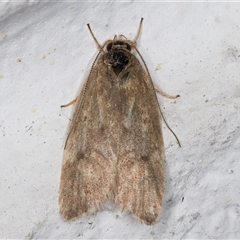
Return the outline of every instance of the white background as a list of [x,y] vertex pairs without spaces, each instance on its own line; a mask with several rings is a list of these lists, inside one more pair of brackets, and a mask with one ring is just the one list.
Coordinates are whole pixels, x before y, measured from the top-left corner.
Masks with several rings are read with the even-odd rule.
[[[128,2],[109,3],[85,2],[63,2],[53,3],[29,1],[25,3],[0,3],[0,170],[0,238],[236,238],[240,238],[240,162],[240,131],[239,127],[240,103],[240,3],[186,3]],[[60,105],[70,102],[80,90],[97,52],[96,46],[86,26],[89,22],[100,44],[118,34],[123,34],[130,39],[134,39],[141,17],[144,17],[142,32],[138,47],[149,68],[154,84],[170,94],[181,94],[177,100],[170,100],[159,97],[161,108],[167,121],[181,141],[182,148],[178,147],[176,140],[164,125],[164,135],[166,151],[166,177],[164,203],[158,222],[152,226],[147,226],[138,222],[130,213],[121,212],[113,202],[106,205],[95,214],[84,217],[73,222],[64,222],[59,214],[58,199],[58,191],[63,149],[69,122],[71,117],[72,107],[61,109]]]

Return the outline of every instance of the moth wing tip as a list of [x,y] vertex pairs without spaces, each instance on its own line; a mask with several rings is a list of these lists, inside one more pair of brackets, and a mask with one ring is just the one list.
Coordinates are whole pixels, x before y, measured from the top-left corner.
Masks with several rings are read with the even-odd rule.
[[155,224],[157,221],[160,214],[160,210],[159,213],[155,212],[156,213],[148,213],[142,214],[138,214],[138,212],[135,212],[135,213],[129,209],[129,206],[125,206],[124,204],[119,204],[118,202],[119,209],[120,207],[121,212],[129,213],[129,214],[134,216],[134,218],[138,219],[138,220],[141,224],[145,224],[150,226]]

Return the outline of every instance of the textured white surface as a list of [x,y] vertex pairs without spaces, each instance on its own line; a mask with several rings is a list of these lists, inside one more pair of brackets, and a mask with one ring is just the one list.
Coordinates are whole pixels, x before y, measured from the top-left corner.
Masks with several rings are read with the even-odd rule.
[[[240,108],[240,52],[240,3],[129,3],[88,3],[84,2],[60,3],[35,3],[27,2],[19,8],[18,4],[9,6],[1,2],[0,43],[0,167],[1,171],[0,184],[1,203],[0,208],[0,238],[235,238],[240,238],[240,186],[240,131],[239,126]],[[60,105],[69,102],[77,95],[88,73],[97,50],[94,42],[87,29],[86,24],[90,23],[95,35],[100,43],[113,38],[114,34],[123,34],[130,39],[134,38],[141,17],[144,17],[142,33],[138,46],[148,66],[154,83],[170,94],[181,94],[180,98],[175,101],[159,98],[162,110],[169,124],[177,134],[182,144],[182,148],[178,147],[174,138],[165,127],[164,133],[166,149],[166,179],[164,204],[158,223],[153,226],[146,226],[139,223],[130,213],[121,213],[115,204],[108,204],[97,213],[72,222],[63,222],[58,211],[58,190],[64,142],[71,113],[71,107],[61,110]]]

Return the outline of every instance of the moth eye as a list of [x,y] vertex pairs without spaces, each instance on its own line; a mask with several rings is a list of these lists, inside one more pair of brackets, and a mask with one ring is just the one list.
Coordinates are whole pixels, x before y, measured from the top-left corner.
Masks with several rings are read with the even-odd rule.
[[107,52],[108,51],[112,48],[112,43],[109,43],[106,48],[107,48]]
[[127,50],[131,51],[131,45],[130,45],[127,43],[126,42]]

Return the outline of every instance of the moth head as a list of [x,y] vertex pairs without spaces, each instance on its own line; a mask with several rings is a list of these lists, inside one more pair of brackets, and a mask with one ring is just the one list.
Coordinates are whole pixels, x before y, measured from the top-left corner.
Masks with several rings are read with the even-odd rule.
[[116,75],[119,76],[120,73],[129,65],[131,57],[131,48],[132,46],[126,41],[116,40],[115,42],[114,40],[107,43],[106,47],[107,53],[104,54],[105,63],[110,66]]
[[107,51],[111,51],[110,50],[119,48],[128,50],[130,53],[132,46],[126,41],[116,40],[118,41],[112,41],[109,43],[108,43],[106,47]]

